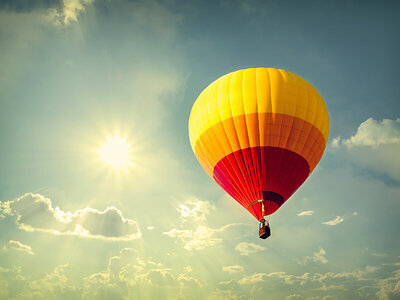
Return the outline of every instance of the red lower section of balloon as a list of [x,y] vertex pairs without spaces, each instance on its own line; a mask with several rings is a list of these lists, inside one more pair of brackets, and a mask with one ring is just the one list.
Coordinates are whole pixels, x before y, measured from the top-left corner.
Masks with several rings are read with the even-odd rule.
[[275,212],[300,186],[305,181],[309,174],[310,170],[308,163],[303,157],[289,150],[277,147],[253,147],[234,152],[220,160],[213,170],[213,178],[220,186],[245,208],[259,221],[263,216],[262,203],[258,200],[263,200],[264,206],[264,215],[269,215]]

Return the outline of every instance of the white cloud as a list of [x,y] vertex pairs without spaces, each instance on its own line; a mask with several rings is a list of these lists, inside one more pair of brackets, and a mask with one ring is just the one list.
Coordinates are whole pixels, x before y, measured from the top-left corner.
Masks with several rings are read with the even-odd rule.
[[176,272],[177,268],[173,269],[163,267],[162,263],[157,263],[147,260],[141,259],[137,251],[131,248],[123,248],[118,255],[114,256],[109,259],[107,269],[84,278],[84,293],[83,298],[96,299],[100,299],[105,291],[112,294],[114,299],[151,299],[155,298],[159,299],[163,299],[167,290],[170,295],[176,295],[181,294],[186,290],[194,290],[202,285],[199,280],[189,275],[188,272],[191,268],[190,266],[185,266],[182,273]]
[[[271,298],[302,299],[310,299],[321,300],[349,298],[354,299],[377,299],[382,300],[397,299],[400,294],[400,271],[398,267],[391,272],[389,271],[389,276],[384,276],[378,271],[383,271],[381,267],[377,266],[367,266],[364,268],[351,271],[318,273],[320,272],[299,274],[289,274],[285,272],[257,273],[246,275],[236,281],[232,280],[219,283],[219,287],[228,286],[230,291],[236,282],[243,287],[234,290],[241,291],[251,287],[251,291],[263,295],[267,292],[264,287],[268,286],[281,291],[286,289],[289,294]],[[397,267],[391,264],[392,269]],[[320,250],[317,254],[323,253]],[[333,292],[328,294],[328,290]],[[307,297],[302,295],[303,292]]]
[[358,126],[357,133],[347,139],[343,139],[339,137],[334,138],[331,143],[331,149],[337,151],[344,150],[339,153],[352,165],[361,166],[379,174],[385,174],[396,181],[400,182],[400,156],[397,154],[400,153],[400,118],[394,120],[386,119],[379,121],[370,118]]
[[342,140],[339,138],[334,139],[332,143],[336,145],[342,144],[350,148],[357,146],[368,146],[376,148],[381,145],[394,144],[400,144],[400,118],[394,120],[388,119],[384,119],[380,122],[371,118],[370,118],[365,121],[359,126],[356,134],[348,139],[344,139]]
[[177,210],[180,214],[181,217],[184,221],[189,220],[199,221],[203,221],[207,218],[206,217],[211,211],[215,209],[214,205],[207,201],[201,201],[197,199],[187,200],[184,204],[180,204]]
[[105,240],[133,240],[141,237],[141,233],[137,224],[134,220],[123,217],[122,212],[114,207],[109,207],[102,211],[88,207],[78,210],[74,212],[64,211],[58,207],[54,208],[52,206],[51,200],[39,194],[28,193],[15,200],[1,203],[0,208],[0,212],[6,215],[15,216],[15,222],[20,229],[27,231],[38,231],[51,233],[57,235],[75,235],[80,237],[104,239]]
[[265,250],[266,248],[253,243],[241,242],[235,248],[236,251],[240,252],[240,255],[247,256],[250,254]]
[[61,26],[62,25],[67,26],[74,22],[78,22],[78,18],[80,14],[85,12],[86,7],[94,2],[94,0],[62,0],[62,6],[60,10],[55,8],[50,8],[45,16],[46,20],[57,26]]
[[377,299],[381,300],[398,299],[400,298],[400,270],[398,269],[394,271],[392,276],[381,279],[378,279],[377,283],[375,284],[375,288],[379,290],[376,293]]
[[285,272],[273,272],[271,273],[256,273],[252,275],[246,276],[245,276],[239,280],[238,279],[238,283],[243,285],[250,284],[254,284],[266,281],[270,278],[277,279],[281,279],[286,283],[292,285],[290,284],[299,283],[304,283],[310,280],[310,274],[308,273],[303,273],[305,274],[299,276],[295,275],[289,275]]
[[230,266],[226,266],[222,267],[222,270],[225,272],[232,273],[230,274],[236,273],[240,273],[244,271],[244,268],[242,266],[238,265],[232,265]]
[[27,245],[24,244],[18,241],[14,240],[10,240],[8,244],[10,248],[18,251],[22,251],[27,253],[31,255],[35,255],[34,254],[32,250],[31,246]]
[[305,298],[305,297],[299,294],[293,294],[286,297],[285,300],[337,300],[337,298],[329,295],[321,296],[323,297],[318,296],[310,297]]
[[328,261],[325,256],[326,255],[326,251],[325,250],[321,248],[319,252],[314,253],[314,257],[313,255],[312,260],[315,262],[319,262],[323,264],[326,264]]
[[212,247],[218,245],[222,242],[222,238],[218,237],[218,234],[222,233],[227,230],[235,226],[238,226],[242,224],[233,223],[225,225],[218,229],[214,229],[204,226],[199,226],[195,231],[187,229],[181,230],[175,228],[167,232],[162,233],[173,238],[177,238],[184,242],[184,248],[189,251],[194,250],[200,250],[206,248]]
[[205,248],[209,248],[221,244],[222,240],[221,238],[208,238],[210,239],[205,239],[193,240],[186,242],[184,248],[189,251],[194,250],[201,250]]
[[335,148],[339,148],[341,145],[341,141],[342,141],[341,137],[335,137],[337,138],[333,138],[331,142],[331,147]]
[[[244,276],[237,282],[242,285],[253,285],[259,283],[263,283],[269,281],[276,280],[283,281],[285,284],[290,285],[298,284],[301,286],[306,286],[306,284],[315,283],[319,283],[321,288],[335,284],[337,286],[348,284],[355,281],[365,282],[368,276],[379,270],[379,267],[368,266],[363,270],[357,270],[350,272],[344,272],[336,273],[332,272],[322,273],[316,273],[312,274],[307,272],[301,275],[296,275],[288,274],[285,272],[257,273],[250,275]],[[315,288],[315,285],[312,286]],[[305,289],[304,287],[301,289]]]
[[307,256],[298,261],[299,264],[304,265],[308,263],[310,261],[314,262],[318,262],[322,264],[326,264],[328,261],[325,256],[326,255],[326,251],[323,249],[321,247],[319,251],[314,253],[313,256]]
[[306,298],[301,295],[297,294],[293,294],[288,296],[284,299],[287,300],[305,300]]
[[297,216],[309,216],[313,215],[314,211],[310,210],[306,210],[308,211],[303,211],[298,213]]
[[65,268],[67,268],[69,264],[64,264],[56,267],[53,272],[47,274],[43,277],[37,280],[29,281],[29,291],[24,295],[18,295],[25,299],[32,299],[36,298],[41,299],[73,299],[80,298],[80,293],[79,289],[74,286],[68,283],[68,279],[64,272]]
[[206,300],[219,300],[223,299],[230,300],[245,300],[249,299],[249,298],[245,296],[240,292],[235,290],[236,291],[230,290],[224,290],[216,289],[216,290],[211,293],[211,294],[207,296]]
[[329,225],[329,226],[333,226],[337,225],[345,220],[342,217],[338,216],[333,220],[328,221],[320,223],[322,224]]

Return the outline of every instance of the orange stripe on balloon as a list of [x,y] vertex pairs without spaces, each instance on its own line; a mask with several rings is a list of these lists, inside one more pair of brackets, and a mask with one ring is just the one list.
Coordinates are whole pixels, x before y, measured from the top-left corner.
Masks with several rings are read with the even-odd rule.
[[196,141],[195,154],[203,167],[206,169],[207,173],[211,176],[214,168],[217,163],[226,156],[236,151],[252,147],[263,146],[278,147],[284,149],[290,150],[304,158],[309,164],[311,173],[321,158],[326,146],[326,142],[324,137],[320,130],[306,121],[296,117],[284,114],[270,113],[256,113],[237,116],[224,120],[207,129]]

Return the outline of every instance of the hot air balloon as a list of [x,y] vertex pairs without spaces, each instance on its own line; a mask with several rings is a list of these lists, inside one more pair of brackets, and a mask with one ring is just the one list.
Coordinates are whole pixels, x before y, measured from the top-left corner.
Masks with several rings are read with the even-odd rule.
[[302,78],[287,71],[271,68],[251,68],[236,71],[220,77],[203,90],[193,105],[189,120],[189,134],[191,146],[199,162],[206,172],[231,196],[260,222],[259,236],[264,239],[270,235],[270,229],[266,217],[277,211],[303,183],[315,168],[322,156],[327,143],[329,132],[329,115],[323,99],[314,87]]

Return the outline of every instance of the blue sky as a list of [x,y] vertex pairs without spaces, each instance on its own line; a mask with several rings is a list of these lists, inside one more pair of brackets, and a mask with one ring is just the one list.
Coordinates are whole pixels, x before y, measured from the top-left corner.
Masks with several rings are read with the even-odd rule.
[[[0,162],[0,298],[11,299],[256,299],[398,299],[400,295],[400,245],[398,237],[400,202],[400,110],[398,77],[400,44],[397,1],[156,1],[94,0],[26,1],[0,1]],[[272,237],[264,241],[257,238],[257,221],[214,183],[200,167],[190,147],[187,126],[190,110],[199,93],[210,83],[224,74],[243,68],[259,66],[281,68],[299,75],[312,84],[324,98],[330,115],[330,138],[323,159],[308,180],[271,219]],[[99,162],[96,150],[107,137],[118,133],[131,144],[133,167],[119,173]]]

